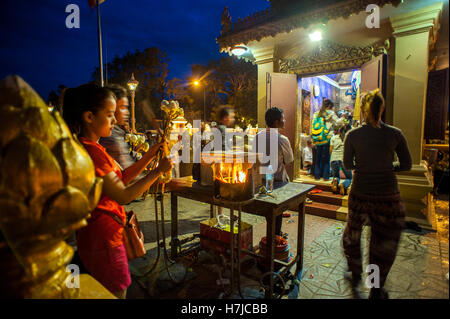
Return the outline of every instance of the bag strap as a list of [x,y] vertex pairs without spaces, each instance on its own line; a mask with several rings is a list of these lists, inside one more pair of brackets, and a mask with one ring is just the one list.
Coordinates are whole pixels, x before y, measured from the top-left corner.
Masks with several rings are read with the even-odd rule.
[[118,223],[122,226],[124,227],[126,226],[120,219],[117,215],[106,211],[100,211],[100,212],[105,214],[111,217]]

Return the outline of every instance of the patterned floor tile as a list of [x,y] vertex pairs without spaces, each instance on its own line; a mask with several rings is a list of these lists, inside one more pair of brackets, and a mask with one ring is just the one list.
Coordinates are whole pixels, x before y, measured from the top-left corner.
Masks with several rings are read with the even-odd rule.
[[324,236],[329,236],[342,237],[343,232],[345,228],[346,223],[341,221],[335,221],[330,227],[326,229],[323,233]]
[[424,257],[411,254],[398,254],[395,259],[393,264],[392,269],[403,268],[417,272],[425,268],[426,260]]
[[421,297],[447,298],[448,294],[448,284],[441,275],[424,274],[420,275],[410,273],[393,271],[389,275],[386,284],[386,290],[398,293],[410,294],[412,299],[415,296]]
[[417,291],[421,289],[421,280],[415,274],[402,271],[398,271],[392,270],[389,274],[386,281],[386,288],[391,289],[395,291]]
[[343,276],[344,272],[348,271],[348,267],[347,260],[344,256],[336,266],[334,270],[333,269],[333,274],[338,275],[338,274],[342,276]]
[[390,299],[419,299],[419,295],[418,295],[414,293],[402,291],[392,291],[388,289],[387,289],[389,296]]
[[[449,298],[448,283],[445,278],[445,269],[448,273],[448,246],[439,242],[435,234],[428,234],[424,236],[417,234],[404,232],[401,236],[398,252],[385,286],[393,299],[442,298]],[[343,273],[347,270],[347,262],[343,253],[341,242],[345,223],[332,225],[310,244],[307,250],[308,258],[305,258],[306,271],[303,275],[303,281],[307,288],[304,296],[313,297],[317,299],[341,299],[354,298],[350,286],[343,277]],[[361,246],[364,270],[368,263],[370,240],[370,227],[364,227],[361,238]],[[367,276],[364,272],[360,289],[361,294],[367,298],[370,289],[365,284]],[[313,279],[309,278],[312,273]],[[325,263],[328,267],[324,267]]]
[[447,282],[446,279],[443,274],[441,275],[426,274],[420,277],[422,281],[421,284],[426,287],[428,288],[432,288],[436,290],[440,290],[444,292],[447,291],[447,293],[449,288],[448,284],[448,280]]
[[343,274],[331,274],[323,283],[317,293],[326,293],[331,295],[340,296],[345,296],[352,295],[352,291],[351,286],[348,281],[344,279]]
[[[448,232],[448,221],[446,237],[436,233],[419,234],[410,232],[402,232],[397,256],[386,282],[386,287],[392,299],[444,298],[449,299],[448,281],[445,276],[449,268],[448,253],[449,249]],[[338,221],[311,215],[306,215],[304,260],[302,277],[299,287],[289,298],[312,299],[339,299],[353,298],[350,287],[343,277],[343,273],[347,270],[347,263],[342,248],[342,236],[347,222]],[[183,199],[179,201],[179,221],[184,224],[186,231],[180,231],[180,236],[198,232],[198,221],[209,218],[209,205],[200,205],[193,201]],[[154,213],[153,200],[134,203],[138,217],[146,236],[146,247],[150,249],[156,247],[156,243],[154,239]],[[261,232],[257,237],[254,244],[258,244],[260,237],[265,236],[265,220],[261,217],[243,213],[243,220],[254,225],[254,235],[261,227]],[[371,228],[366,226],[362,230],[361,243],[364,270],[368,263]],[[289,229],[295,226],[294,222],[288,223],[289,220],[298,218],[295,212],[291,212],[291,218],[283,219],[283,228]],[[362,283],[359,287],[366,299],[370,289],[364,284],[367,276],[363,271]],[[170,197],[165,198],[167,222],[170,219]],[[198,216],[193,217],[188,214],[194,210],[198,210]],[[153,263],[154,257],[144,261],[147,265]],[[169,224],[167,223],[166,235],[170,234]],[[215,274],[211,276],[214,280],[213,285],[215,287]],[[448,215],[448,200],[446,205]]]
[[417,298],[424,299],[449,299],[448,290],[447,293],[440,291],[442,290],[428,289],[423,289],[417,293]]
[[421,236],[419,235],[403,232],[400,241],[400,246],[401,248],[413,251],[419,254],[424,254],[428,253],[428,248],[426,245],[422,245],[421,240]]
[[[400,299],[429,298],[446,298],[449,290],[444,288],[448,283],[443,276],[445,275],[441,266],[442,261],[439,242],[432,236],[425,237],[417,234],[407,233],[402,233],[396,258],[386,282],[386,289],[390,292],[391,298]],[[343,277],[343,273],[347,270],[347,263],[338,236],[342,236],[341,229],[336,229],[336,225],[332,225],[308,247],[308,262],[306,263],[309,268],[304,274],[303,279],[307,280],[309,275],[313,274],[316,281],[321,283],[313,298],[319,299],[334,298],[353,298],[350,286]],[[361,238],[361,247],[363,259],[363,269],[365,269],[368,263],[370,240],[370,227],[364,227]],[[364,272],[360,290],[363,295],[368,295],[370,289],[364,284],[367,276]],[[336,264],[330,273],[324,267],[325,262],[330,266]],[[323,281],[322,276],[327,276]],[[327,262],[329,259],[333,263]]]
[[314,299],[315,293],[319,288],[319,286],[309,282],[302,281],[299,287],[298,299]]
[[316,292],[314,299],[354,299],[353,294],[348,295],[344,295],[328,294],[328,292],[326,291],[319,290],[317,294]]
[[304,262],[304,269],[312,269],[316,271],[320,271],[322,273],[328,274],[341,262],[342,258],[342,256],[338,255],[327,256],[315,255],[312,259],[305,261]]
[[337,245],[334,239],[329,240],[331,239],[326,238],[326,239],[320,241],[316,241],[311,244],[308,248],[308,250],[313,256],[317,256],[318,255],[324,257],[333,257],[333,258],[338,255],[340,255],[341,248],[338,243]]
[[330,274],[332,270],[332,269],[327,268],[320,266],[307,266],[304,271],[302,275],[302,280],[306,280],[316,282],[323,282]]

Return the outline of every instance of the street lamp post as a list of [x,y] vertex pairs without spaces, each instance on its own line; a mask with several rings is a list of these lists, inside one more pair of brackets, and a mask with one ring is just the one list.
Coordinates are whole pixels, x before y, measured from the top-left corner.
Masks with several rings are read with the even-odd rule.
[[195,80],[194,85],[197,86],[201,85],[203,87],[203,118],[203,122],[207,123],[206,122],[206,90],[205,86],[206,87],[204,83],[202,84],[198,81],[196,81]]
[[131,129],[132,133],[136,133],[135,122],[135,91],[139,83],[134,77],[134,73],[132,73],[132,77],[131,78],[127,83],[128,86],[131,93]]
[[203,98],[204,96],[203,103],[204,101],[203,105],[204,103],[203,107],[204,105],[203,120],[205,124],[206,122],[206,98],[205,89],[205,85],[203,85]]

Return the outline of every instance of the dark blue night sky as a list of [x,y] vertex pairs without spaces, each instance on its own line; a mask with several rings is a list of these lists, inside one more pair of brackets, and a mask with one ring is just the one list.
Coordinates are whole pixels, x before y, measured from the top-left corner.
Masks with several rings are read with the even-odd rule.
[[[58,85],[75,86],[91,80],[91,74],[98,64],[96,11],[89,8],[87,0],[29,0],[13,1],[9,0],[0,2],[0,79],[9,74],[19,74],[46,100],[51,89],[56,91]],[[270,3],[264,0],[107,0],[101,7],[103,46],[103,55],[109,63],[116,55],[122,55],[129,51],[155,46],[168,54],[169,60],[169,78],[176,77],[182,78],[190,74],[190,65],[198,63],[205,63],[211,59],[220,58],[219,48],[215,39],[219,36],[221,27],[220,20],[224,6],[228,6],[233,21],[268,7]],[[66,29],[65,20],[68,15],[65,11],[66,6],[73,3],[80,6],[80,29]]]

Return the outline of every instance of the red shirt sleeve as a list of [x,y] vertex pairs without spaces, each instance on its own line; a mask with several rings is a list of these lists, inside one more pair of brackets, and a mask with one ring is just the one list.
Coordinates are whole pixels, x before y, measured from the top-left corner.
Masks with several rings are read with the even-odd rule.
[[115,164],[111,157],[105,152],[97,147],[93,145],[88,145],[86,144],[84,145],[92,160],[94,164],[95,168],[95,172],[97,177],[102,177],[115,170]]

